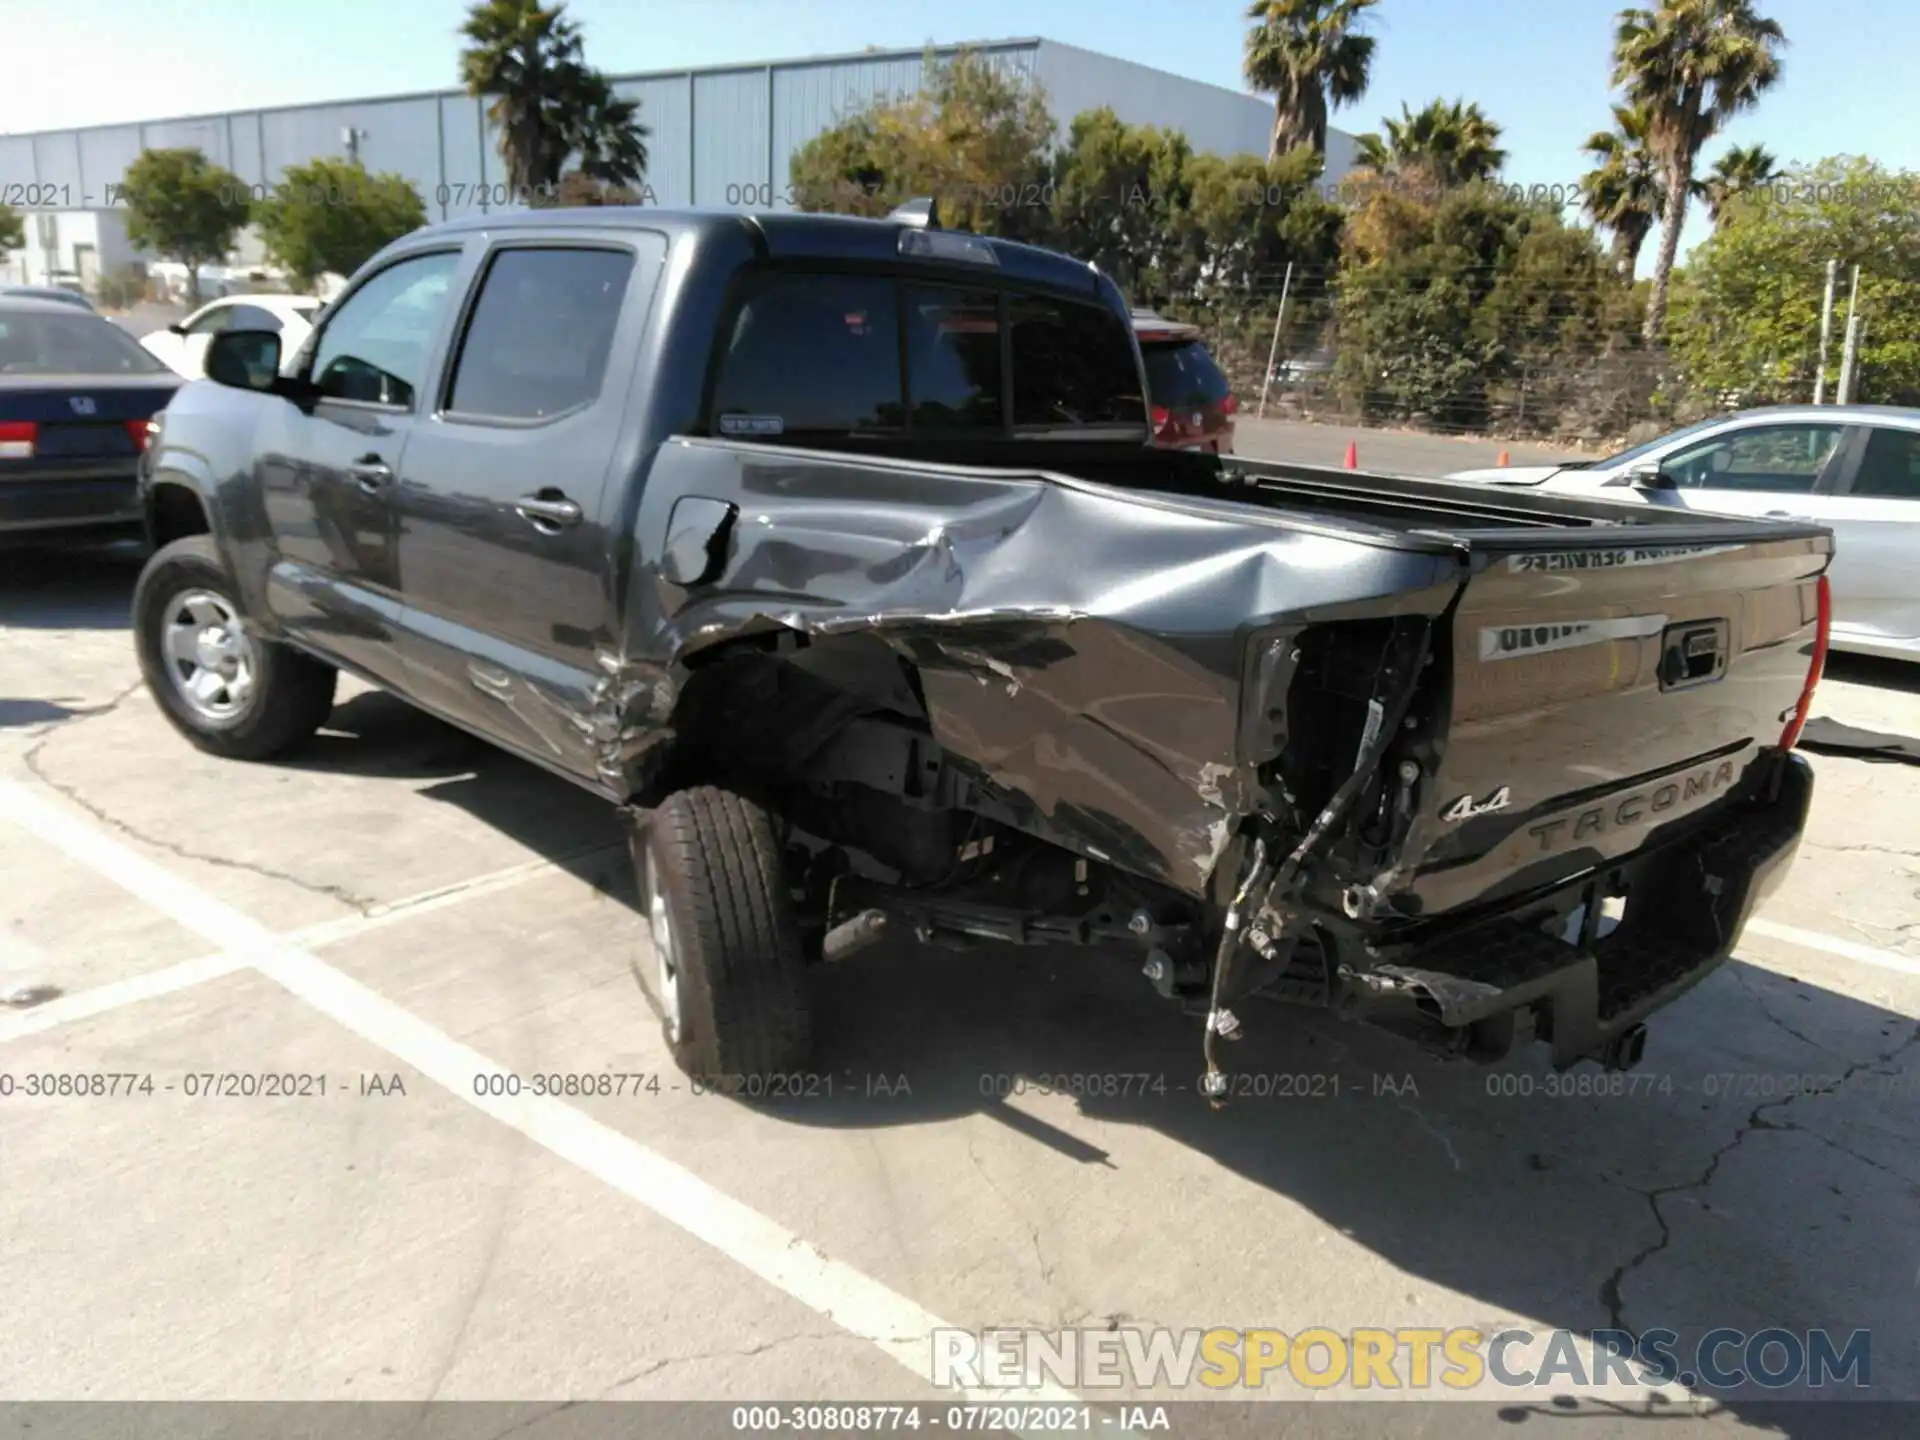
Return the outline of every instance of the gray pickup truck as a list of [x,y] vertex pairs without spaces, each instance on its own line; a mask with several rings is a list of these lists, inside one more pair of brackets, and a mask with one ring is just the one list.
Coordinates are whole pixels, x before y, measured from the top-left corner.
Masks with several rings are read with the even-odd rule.
[[1719,964],[1797,849],[1812,788],[1795,746],[1825,655],[1830,531],[1151,448],[1147,384],[1124,298],[1095,268],[1045,251],[940,228],[924,208],[883,221],[600,208],[497,215],[423,228],[370,260],[293,358],[271,334],[228,330],[164,413],[141,477],[153,554],[133,603],[138,654],[154,698],[189,741],[220,756],[266,760],[324,725],[343,669],[601,795],[625,812],[653,944],[635,961],[680,1066],[716,1083],[799,1072],[809,1053],[809,972],[892,935],[929,943],[1079,944],[1121,959],[1199,1018],[1211,1095],[1229,1088],[1218,1042],[1244,1033],[1234,1008],[1255,992],[1352,1015],[1483,1061],[1540,1039],[1559,1063],[1637,1064],[1648,1015]]

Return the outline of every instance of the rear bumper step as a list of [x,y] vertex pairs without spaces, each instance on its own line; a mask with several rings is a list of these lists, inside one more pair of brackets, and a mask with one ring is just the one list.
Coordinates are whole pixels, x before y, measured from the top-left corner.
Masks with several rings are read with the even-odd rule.
[[[1748,918],[1780,882],[1798,849],[1812,795],[1812,769],[1802,757],[1792,753],[1778,759],[1758,794],[1719,813],[1704,827],[1527,901],[1524,914],[1476,922],[1441,940],[1378,946],[1344,964],[1338,1007],[1347,1014],[1398,1028],[1403,1020],[1431,1032],[1438,1025],[1451,1049],[1491,1062],[1531,1036],[1551,1043],[1557,1068],[1592,1058],[1612,1068],[1631,1068],[1645,1039],[1641,1021],[1704,979],[1731,953]],[[1608,894],[1626,893],[1627,911],[1617,929],[1581,947],[1537,924],[1542,911],[1595,908]]]

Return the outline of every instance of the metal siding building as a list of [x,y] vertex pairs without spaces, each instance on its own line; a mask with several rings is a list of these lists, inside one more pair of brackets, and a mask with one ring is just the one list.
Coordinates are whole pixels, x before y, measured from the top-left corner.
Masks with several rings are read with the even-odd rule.
[[[1045,39],[1015,39],[910,51],[886,51],[612,77],[618,94],[641,101],[640,118],[649,128],[648,204],[788,209],[789,161],[796,148],[861,107],[917,93],[929,54],[943,58],[968,49],[1003,71],[1039,82],[1063,134],[1075,113],[1106,104],[1127,121],[1180,128],[1198,150],[1225,153],[1265,151],[1272,111],[1265,100]],[[13,259],[13,272],[82,269],[67,252],[79,243],[96,265],[120,251],[114,189],[142,149],[193,146],[264,193],[289,165],[347,153],[351,142],[370,171],[395,171],[414,183],[435,220],[512,205],[485,101],[449,90],[0,137],[0,192],[29,202],[20,209],[90,213],[62,216],[60,253],[37,254],[36,227],[28,226],[28,250]],[[1352,168],[1352,137],[1329,136],[1329,180]],[[258,263],[257,245],[242,243],[242,263]]]

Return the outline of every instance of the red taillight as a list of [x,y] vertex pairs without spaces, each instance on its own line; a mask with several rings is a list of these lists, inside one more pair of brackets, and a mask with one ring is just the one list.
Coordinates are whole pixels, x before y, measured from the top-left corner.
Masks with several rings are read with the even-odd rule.
[[1807,722],[1816,688],[1822,676],[1829,648],[1831,621],[1831,604],[1829,580],[1824,573],[1817,581],[1817,628],[1813,651],[1802,694],[1790,720],[1780,738],[1779,746],[1782,751],[1793,749]]
[[37,437],[37,423],[30,421],[0,421],[0,459],[25,459],[34,456]]
[[137,451],[144,452],[148,447],[157,428],[157,421],[150,419],[132,419],[124,422],[126,430],[132,439]]
[[1156,430],[1164,427],[1169,423],[1170,413],[1165,407],[1154,406],[1151,411],[1152,424]]

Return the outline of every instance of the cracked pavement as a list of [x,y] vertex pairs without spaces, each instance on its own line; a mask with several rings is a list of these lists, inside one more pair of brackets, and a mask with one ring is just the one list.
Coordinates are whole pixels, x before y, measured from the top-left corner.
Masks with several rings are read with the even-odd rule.
[[[931,1312],[966,1327],[1457,1326],[1594,1329],[1871,1329],[1875,1398],[1920,1398],[1920,976],[1750,934],[1736,960],[1654,1021],[1645,1064],[1629,1076],[1556,1075],[1533,1053],[1492,1072],[1435,1061],[1381,1034],[1277,1005],[1246,1006],[1232,1067],[1274,1083],[1216,1114],[1197,1096],[1198,1023],[1163,1005],[1131,967],[1068,952],[921,954],[884,946],[817,976],[822,1068],[834,1090],[752,1108],[679,1086],[629,968],[644,945],[613,819],[599,802],[359,687],[344,684],[330,731],[291,764],[237,767],[199,755],[176,738],[140,688],[123,622],[132,564],[92,557],[0,583],[0,774],[74,808],[91,826],[278,933],[308,932],[325,962],[515,1072],[657,1075],[659,1090],[569,1101]],[[0,1193],[0,1387],[10,1397],[449,1398],[539,1401],[505,1429],[532,1436],[590,1398],[930,1399],[932,1391],[876,1349],[248,971],[10,1039],[0,1009],[0,1072],[281,1073],[329,1076],[326,1099],[7,1099]],[[1819,757],[1815,815],[1802,857],[1765,917],[1920,961],[1919,768]],[[0,824],[0,990],[40,983],[70,998],[196,960],[208,944],[19,829]],[[1838,660],[1815,710],[1864,727],[1920,733],[1920,675]],[[1703,1418],[1667,1405],[1662,1423],[1685,1432],[1814,1435],[1831,1404],[1766,1411],[1750,1392]],[[1548,1387],[1505,1397],[1516,1413],[1583,1415],[1583,1436],[1627,1434],[1646,1397],[1558,1410]],[[1422,1409],[1423,1435],[1484,1434],[1491,1412],[1463,1405],[1453,1417]],[[360,1077],[392,1073],[404,1094],[361,1095]],[[1114,1094],[1085,1077],[1153,1078]]]

